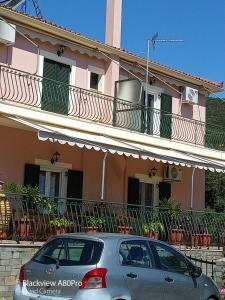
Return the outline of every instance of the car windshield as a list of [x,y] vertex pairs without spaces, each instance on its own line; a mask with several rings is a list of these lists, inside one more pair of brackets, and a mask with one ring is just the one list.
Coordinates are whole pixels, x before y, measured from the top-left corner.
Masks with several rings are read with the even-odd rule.
[[44,264],[56,264],[65,266],[84,265],[90,265],[97,264],[100,259],[103,247],[103,243],[102,242],[85,239],[71,238],[57,238],[44,245],[33,258],[34,261]]

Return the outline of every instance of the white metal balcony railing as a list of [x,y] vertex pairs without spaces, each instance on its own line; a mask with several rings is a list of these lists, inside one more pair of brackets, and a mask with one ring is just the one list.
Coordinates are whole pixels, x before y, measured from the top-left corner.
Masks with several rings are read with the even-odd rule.
[[0,100],[15,103],[22,104],[29,107],[35,107],[47,111],[93,121],[122,128],[170,139],[197,145],[204,145],[211,148],[220,149],[225,149],[225,134],[223,128],[202,122],[166,112],[150,108],[140,104],[135,104],[99,93],[73,86],[49,79],[4,66],[0,64]]

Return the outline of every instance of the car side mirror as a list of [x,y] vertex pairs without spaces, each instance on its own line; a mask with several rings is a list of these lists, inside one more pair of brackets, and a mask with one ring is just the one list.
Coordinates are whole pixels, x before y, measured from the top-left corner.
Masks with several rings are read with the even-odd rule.
[[202,274],[202,270],[201,267],[195,266],[193,266],[192,270],[190,272],[190,276],[194,277],[192,278],[197,278]]

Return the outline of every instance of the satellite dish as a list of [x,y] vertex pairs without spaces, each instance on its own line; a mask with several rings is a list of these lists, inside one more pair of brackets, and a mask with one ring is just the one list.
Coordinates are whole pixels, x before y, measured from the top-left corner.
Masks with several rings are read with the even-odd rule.
[[8,6],[14,9],[16,8],[25,2],[27,0],[10,0],[6,1],[0,2],[3,3]]

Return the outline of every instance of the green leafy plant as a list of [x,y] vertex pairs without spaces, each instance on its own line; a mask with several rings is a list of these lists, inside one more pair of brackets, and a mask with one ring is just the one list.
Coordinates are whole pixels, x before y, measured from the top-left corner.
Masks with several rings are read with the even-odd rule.
[[164,230],[164,226],[161,222],[157,221],[155,222],[147,223],[143,224],[143,230],[145,234],[149,233],[150,232],[159,232],[163,233],[165,229]]
[[37,206],[39,209],[43,209],[48,211],[49,212],[53,212],[55,208],[55,206],[54,202],[44,195],[40,193],[38,187],[24,186],[24,185],[12,182],[13,183],[6,184],[3,189],[4,193],[13,196],[13,195],[18,196],[18,195],[23,196],[27,199],[33,204]]
[[99,229],[102,229],[106,222],[105,218],[103,217],[95,217],[91,216],[93,217],[88,217],[87,222],[88,226],[95,227]]
[[70,222],[67,218],[63,217],[58,217],[50,221],[50,225],[60,228],[61,227],[69,227],[71,224],[71,220]]
[[162,199],[159,204],[159,209],[164,211],[162,212],[167,215],[167,219],[169,225],[170,223],[171,228],[181,229],[182,227],[181,221],[182,219],[182,214],[181,205],[178,200],[175,199],[171,197],[172,198],[167,199],[167,198]]

